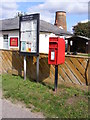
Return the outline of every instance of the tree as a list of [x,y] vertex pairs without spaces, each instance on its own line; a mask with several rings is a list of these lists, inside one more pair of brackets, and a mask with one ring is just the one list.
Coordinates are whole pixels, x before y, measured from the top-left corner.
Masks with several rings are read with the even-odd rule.
[[74,35],[78,35],[83,36],[90,38],[90,21],[86,23],[79,23],[75,26],[73,28]]

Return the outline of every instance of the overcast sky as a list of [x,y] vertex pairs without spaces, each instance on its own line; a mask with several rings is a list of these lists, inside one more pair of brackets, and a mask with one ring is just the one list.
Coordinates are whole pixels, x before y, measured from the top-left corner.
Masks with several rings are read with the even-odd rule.
[[79,22],[83,22],[88,20],[88,1],[90,0],[1,0],[0,5],[0,19],[11,18],[15,17],[15,16],[17,12],[21,12],[21,11],[29,14],[30,13],[40,13],[40,18],[49,22],[53,24],[54,24],[55,20],[55,12],[59,10],[59,11],[61,10],[62,12],[62,10],[66,12],[67,18],[66,16],[67,23],[67,27],[68,31],[71,31],[72,26],[73,26]]

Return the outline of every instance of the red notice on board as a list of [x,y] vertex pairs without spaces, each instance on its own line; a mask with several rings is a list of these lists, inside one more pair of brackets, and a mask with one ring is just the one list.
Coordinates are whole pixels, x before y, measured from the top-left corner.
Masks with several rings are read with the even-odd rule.
[[14,38],[10,38],[10,46],[17,47],[18,47],[18,38],[16,37]]

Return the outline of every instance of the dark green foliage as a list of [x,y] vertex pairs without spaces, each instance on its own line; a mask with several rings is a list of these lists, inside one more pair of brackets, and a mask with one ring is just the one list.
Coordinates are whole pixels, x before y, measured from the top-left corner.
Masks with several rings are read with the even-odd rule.
[[74,35],[78,35],[83,36],[90,38],[90,21],[86,23],[79,23],[75,26],[73,28]]

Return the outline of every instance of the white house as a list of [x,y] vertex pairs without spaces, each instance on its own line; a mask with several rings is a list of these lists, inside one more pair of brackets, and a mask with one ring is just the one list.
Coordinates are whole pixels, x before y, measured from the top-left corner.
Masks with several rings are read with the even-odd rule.
[[[70,36],[71,34],[70,32],[66,31],[63,29],[61,29],[54,25],[43,20],[40,20],[40,27],[39,42],[39,52],[42,53],[46,53],[46,54],[48,53],[49,45],[49,37],[56,36],[62,37],[65,38],[66,36]],[[17,18],[6,19],[4,20],[0,20],[0,26],[1,24],[0,31],[0,49],[6,50],[10,50],[11,49],[10,46],[10,37],[18,37],[18,41],[19,39],[19,17],[15,17]],[[17,49],[19,50],[19,43]]]

